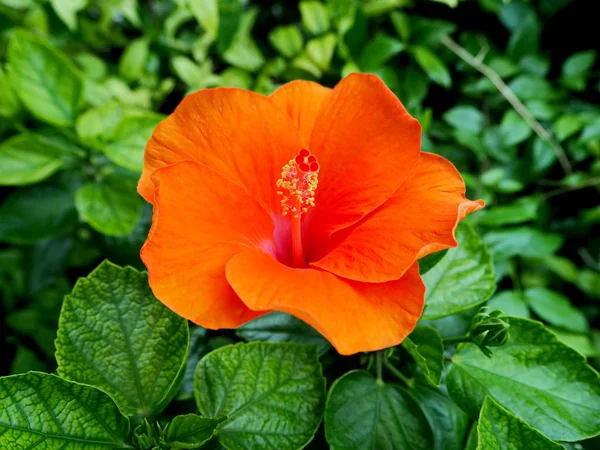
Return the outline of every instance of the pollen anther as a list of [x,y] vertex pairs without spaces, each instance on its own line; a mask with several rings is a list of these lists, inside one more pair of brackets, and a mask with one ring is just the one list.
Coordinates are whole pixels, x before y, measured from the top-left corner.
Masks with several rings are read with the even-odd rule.
[[281,176],[276,185],[278,189],[277,194],[281,196],[282,214],[285,216],[290,212],[294,213],[294,218],[299,218],[301,214],[306,213],[310,207],[315,207],[314,199],[315,191],[318,185],[318,177],[319,165],[315,156],[310,153],[308,149],[301,149],[296,156],[283,166]]

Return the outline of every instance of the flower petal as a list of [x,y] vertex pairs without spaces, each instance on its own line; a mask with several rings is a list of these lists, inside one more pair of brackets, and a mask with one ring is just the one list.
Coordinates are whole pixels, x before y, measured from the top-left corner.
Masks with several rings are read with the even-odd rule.
[[288,267],[278,262],[270,255],[260,250],[248,250],[230,259],[226,269],[227,279],[242,301],[252,309],[260,310],[271,309],[294,315],[312,326],[324,335],[341,354],[352,354],[363,351],[374,351],[399,344],[413,329],[422,312],[425,290],[416,264],[399,280],[386,283],[363,283],[345,280],[327,272],[313,269],[298,269]]
[[307,148],[310,143],[310,139],[320,110],[322,105],[332,92],[332,90],[313,82],[301,80],[297,80],[288,83],[282,86],[272,93],[270,98],[282,108],[288,115],[298,130],[303,148]]
[[392,195],[408,175],[419,157],[421,128],[418,122],[409,115],[401,103],[377,76],[355,73],[344,78],[334,89],[321,108],[312,135],[309,148],[318,159],[320,164],[319,185],[315,196],[316,206],[309,217],[305,254],[310,257],[311,252],[325,244],[332,233],[353,224],[382,204]]
[[295,125],[286,114],[272,99],[256,93],[237,88],[217,88],[201,90],[186,97],[169,117],[158,125],[146,146],[143,172],[138,187],[140,194],[148,201],[152,200],[153,185],[150,178],[156,169],[185,160],[195,161],[209,166],[236,185],[245,188],[266,210],[279,207],[275,184],[281,173],[281,169],[302,147]]
[[225,265],[233,256],[250,248],[260,248],[269,252],[273,251],[272,235],[273,225],[271,218],[259,204],[247,193],[208,167],[194,162],[182,162],[156,171],[152,178],[157,187],[154,193],[154,211],[152,227],[148,238],[141,251],[141,257],[148,270],[150,286],[158,299],[178,314],[202,326],[215,329],[236,327],[264,313],[249,310],[241,301],[229,285],[225,276]]
[[319,259],[311,263],[311,266],[320,268],[343,277],[364,282],[383,282],[400,278],[415,260],[435,251],[457,246],[454,233],[459,222],[468,214],[484,207],[483,201],[470,201],[465,198],[465,185],[456,168],[447,160],[435,154],[422,153],[419,161],[408,178],[388,201],[357,224],[335,233],[332,237],[329,250]]

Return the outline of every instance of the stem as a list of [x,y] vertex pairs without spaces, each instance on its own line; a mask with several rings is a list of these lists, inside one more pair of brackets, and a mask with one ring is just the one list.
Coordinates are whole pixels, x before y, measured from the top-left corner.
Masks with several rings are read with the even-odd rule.
[[292,248],[293,266],[298,268],[305,267],[305,262],[303,254],[303,250],[301,234],[302,232],[301,222],[300,205],[298,201],[296,201],[296,207],[298,212],[293,215],[291,219],[292,223]]
[[576,186],[567,186],[545,193],[540,197],[545,200],[558,195],[583,189],[590,187],[600,187],[600,177],[596,177],[588,180],[586,182]]
[[554,151],[565,173],[568,175],[572,173],[572,168],[564,150],[557,140],[556,141],[550,131],[543,127],[496,72],[482,62],[480,58],[476,58],[456,42],[447,35],[441,41],[445,46],[465,62],[488,78],[511,105],[515,110],[527,123],[536,134],[550,145]]
[[409,387],[413,387],[413,381],[409,378],[404,375],[404,374],[395,367],[388,361],[386,360],[384,364],[386,368],[390,373],[403,382]]
[[442,340],[444,345],[451,344],[461,343],[466,342],[471,342],[472,340],[470,336],[456,336],[458,337],[453,337],[445,338]]
[[377,382],[383,385],[382,367],[384,359],[383,351],[378,351],[375,353],[376,367],[376,372]]

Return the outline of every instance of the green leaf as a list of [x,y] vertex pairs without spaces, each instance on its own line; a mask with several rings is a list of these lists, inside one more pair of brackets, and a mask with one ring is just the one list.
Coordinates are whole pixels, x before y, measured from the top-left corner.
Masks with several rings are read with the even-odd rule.
[[299,7],[303,26],[311,33],[315,35],[321,34],[329,30],[330,26],[329,11],[325,5],[318,1],[303,1],[299,3]]
[[447,249],[432,253],[418,260],[419,267],[419,271],[421,276],[428,272],[430,270],[445,256],[448,251]]
[[[2,66],[0,66],[0,92],[3,92],[0,96],[0,117],[11,118],[17,115],[21,109],[21,105],[17,96],[10,83],[9,77],[3,70]],[[2,127],[0,127],[0,131],[2,131]]]
[[37,372],[0,378],[0,443],[3,450],[48,449],[91,450],[133,448],[125,443],[129,430],[129,421],[121,415],[111,398],[103,392],[92,387],[64,380],[54,375]]
[[570,56],[563,64],[561,81],[563,85],[571,89],[579,91],[585,90],[587,80],[589,73],[593,66],[596,59],[597,53],[595,50],[586,50],[588,51],[579,52]]
[[204,0],[200,1],[194,0],[186,0],[187,5],[198,22],[207,33],[214,39],[217,37],[219,29],[219,7],[218,0]]
[[72,191],[63,187],[44,185],[39,185],[15,191],[7,196],[0,207],[0,241],[9,242],[15,244],[31,244],[51,237],[74,227],[77,223],[78,217],[74,207],[74,195]]
[[272,46],[282,55],[287,58],[295,57],[303,48],[303,40],[302,35],[298,28],[292,25],[289,26],[282,26],[276,27],[269,33],[268,38]]
[[515,291],[505,290],[496,295],[489,300],[488,305],[491,310],[502,310],[506,315],[526,318],[530,317],[529,309],[525,297],[521,292]]
[[532,129],[518,113],[514,110],[510,109],[504,115],[500,127],[500,131],[504,144],[509,147],[517,145],[530,137],[532,133]]
[[[117,127],[122,120],[123,112],[121,105],[118,102],[114,101],[99,107],[88,110],[77,118],[75,126],[78,135],[82,143],[98,150],[103,151],[104,147],[114,134]],[[135,133],[136,130],[129,130]]]
[[325,382],[314,346],[294,344],[257,343],[230,345],[211,352],[200,361],[196,369],[194,383],[195,397],[200,411],[204,416],[217,417],[227,415],[228,419],[219,426],[217,438],[222,445],[230,450],[255,448],[281,450],[302,448],[311,440],[321,421],[324,399]]
[[365,45],[362,51],[358,62],[360,67],[364,71],[369,71],[377,69],[393,57],[403,51],[405,47],[404,43],[383,33],[379,33]]
[[103,150],[107,157],[116,164],[122,167],[135,172],[141,173],[143,165],[143,157],[146,144],[158,124],[166,117],[161,114],[153,113],[144,113],[126,116],[119,124],[112,135],[108,143]]
[[65,378],[96,386],[111,395],[124,414],[146,416],[159,412],[176,393],[183,373],[188,352],[189,334],[186,320],[176,315],[154,297],[148,284],[147,274],[141,273],[130,267],[122,268],[104,260],[88,277],[78,279],[71,295],[65,297],[59,321],[56,356],[59,374]]
[[417,403],[407,392],[395,385],[379,382],[367,371],[351,371],[335,381],[329,392],[325,412],[325,435],[331,450],[365,450],[378,449],[399,450],[409,449],[414,450],[430,450],[433,445],[433,435],[427,420]]
[[176,416],[170,423],[167,428],[165,441],[168,445],[170,449],[193,449],[198,448],[212,438],[218,425],[226,419],[226,417],[216,418],[207,418],[192,414]]
[[286,342],[293,342],[301,344],[313,344],[317,346],[319,354],[325,354],[331,347],[328,341],[317,331],[307,324],[291,315],[279,312],[273,312],[265,315],[243,325],[236,330],[236,334],[244,339],[251,341]]
[[426,387],[417,386],[408,392],[414,398],[421,408],[429,423],[433,432],[434,440],[434,445],[433,450],[463,450],[463,444],[469,423],[469,417],[459,408],[454,403],[448,396],[438,389],[433,389]]
[[74,122],[77,110],[82,99],[83,89],[83,82],[79,73],[68,58],[44,40],[24,30],[16,30],[10,40],[7,57],[10,67],[11,82],[23,104],[39,119],[48,123],[58,126],[69,126]]
[[510,412],[497,403],[490,397],[486,397],[480,414],[477,428],[479,444],[477,448],[483,450],[557,450],[564,449],[564,446],[550,440],[545,437],[538,431]]
[[145,71],[145,66],[150,54],[149,45],[150,44],[148,38],[142,37],[131,41],[127,46],[120,59],[118,64],[119,74],[127,81],[131,82],[139,80],[143,75]]
[[400,11],[394,11],[390,14],[390,18],[395,29],[399,37],[405,42],[409,40],[410,35],[411,31],[410,26],[410,19],[408,15]]
[[330,33],[318,38],[313,39],[306,44],[306,53],[314,64],[317,65],[320,70],[326,72],[329,68],[337,40],[336,34]]
[[22,133],[6,140],[0,144],[0,185],[22,185],[35,183],[45,179],[63,167],[64,162],[61,149],[54,146],[48,141],[33,133]]
[[452,82],[450,74],[445,64],[431,51],[427,48],[423,47],[414,47],[412,50],[417,62],[429,77],[432,80],[436,83],[444,87],[450,87]]
[[520,100],[524,101],[531,100],[552,100],[556,98],[557,93],[551,83],[546,80],[533,75],[524,74],[514,79],[509,85],[510,88]]
[[423,276],[423,280],[426,286],[424,318],[429,319],[439,318],[469,309],[488,300],[496,288],[495,277],[491,257],[481,239],[470,225],[461,222],[456,232],[456,237],[459,244],[457,248],[450,249],[440,262]]
[[481,225],[496,226],[515,224],[532,221],[536,219],[538,215],[538,211],[540,204],[540,200],[535,197],[521,197],[511,204],[493,207],[489,209],[485,209],[477,215],[477,223]]
[[113,175],[105,178],[99,182],[89,182],[85,184],[75,193],[75,207],[82,218],[98,231],[109,236],[124,236],[133,230],[142,212],[142,199],[137,195],[135,183],[127,179]]
[[428,326],[418,326],[401,344],[413,358],[429,383],[436,387],[440,386],[444,364],[444,348],[441,337],[435,328]]
[[544,258],[553,254],[562,246],[564,239],[561,235],[544,232],[536,228],[530,227],[520,227],[488,232],[484,237],[484,242],[487,244],[490,251],[496,258],[507,258],[515,256],[519,256],[535,258]]
[[573,114],[565,114],[567,115],[560,116],[558,120],[555,121],[553,127],[555,131],[556,136],[560,142],[570,137],[582,129],[584,125],[584,121],[582,120],[580,116]]
[[560,342],[575,350],[586,357],[595,357],[599,356],[599,352],[592,342],[590,338],[589,334],[580,334],[567,332],[563,330],[551,327],[548,327],[556,336]]
[[231,44],[223,54],[224,60],[232,65],[255,73],[265,62],[264,58],[258,46],[252,37],[251,31],[258,15],[258,8],[254,7],[249,10],[242,15],[240,22]]
[[545,321],[555,326],[569,331],[583,333],[587,332],[589,328],[586,317],[580,310],[573,306],[567,298],[560,294],[547,289],[539,288],[530,288],[523,293],[532,310],[541,318]]
[[443,118],[447,123],[457,129],[466,131],[474,134],[478,134],[482,131],[484,123],[484,116],[478,109],[472,106],[468,106],[456,106],[444,113]]
[[52,7],[57,15],[70,30],[73,31],[77,29],[77,13],[82,10],[87,6],[88,0],[71,0],[67,1],[61,0],[50,0]]
[[600,386],[598,373],[586,365],[584,357],[558,341],[554,334],[546,329],[539,323],[525,319],[506,317],[510,325],[508,342],[502,346],[493,348],[493,354],[489,359],[474,344],[462,344],[455,355],[447,379],[448,392],[454,401],[475,419],[478,415],[487,395],[553,440],[576,441],[600,434]]

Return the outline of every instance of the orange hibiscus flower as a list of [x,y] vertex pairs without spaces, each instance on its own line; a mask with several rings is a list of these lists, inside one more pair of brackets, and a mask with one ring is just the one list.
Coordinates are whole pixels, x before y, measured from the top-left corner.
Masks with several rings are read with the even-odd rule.
[[137,189],[154,207],[153,224],[141,254],[149,273],[149,282],[157,298],[181,316],[210,329],[235,327],[271,311],[281,311],[294,315],[316,328],[344,355],[396,346],[412,331],[422,312],[425,292],[416,261],[427,254],[458,245],[453,235],[458,222],[470,213],[483,207],[483,202],[466,200],[463,180],[453,165],[442,157],[420,151],[420,125],[377,76],[352,73],[331,90],[309,81],[294,81],[283,86],[268,97],[242,89],[228,88],[206,89],[187,96],[171,116],[158,125],[146,147],[143,173]]

